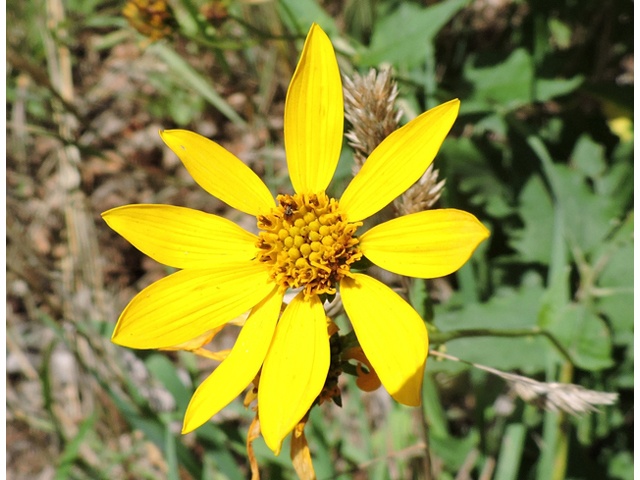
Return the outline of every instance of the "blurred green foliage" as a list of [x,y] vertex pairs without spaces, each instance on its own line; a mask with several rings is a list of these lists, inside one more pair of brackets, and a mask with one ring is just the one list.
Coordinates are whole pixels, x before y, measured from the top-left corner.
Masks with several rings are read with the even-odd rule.
[[[508,414],[498,408],[508,392],[503,382],[465,364],[429,359],[422,407],[439,479],[454,479],[462,467],[474,478],[494,470],[494,479],[629,479],[633,478],[632,439],[633,361],[633,95],[624,60],[633,57],[633,2],[624,0],[414,1],[385,0],[224,2],[223,14],[213,22],[200,12],[205,0],[174,0],[175,30],[172,36],[150,47],[170,72],[149,77],[161,97],[148,99],[151,115],[194,130],[203,113],[212,108],[241,128],[248,123],[215,88],[217,78],[208,78],[184,57],[212,52],[223,76],[251,75],[261,93],[280,70],[256,60],[284,46],[299,48],[311,22],[317,22],[332,37],[344,75],[379,67],[393,68],[400,90],[399,103],[407,119],[450,98],[461,98],[461,115],[434,162],[447,182],[441,205],[473,212],[493,233],[462,270],[450,278],[454,289],[445,303],[431,304],[424,281],[413,287],[410,301],[430,324],[433,346],[470,362],[529,375],[541,381],[575,383],[591,389],[621,393],[617,404],[580,418],[540,411],[515,399]],[[360,404],[363,395],[350,380],[345,408],[327,417],[314,408],[306,431],[319,479],[354,477],[357,470],[365,470],[364,479],[425,478],[419,461],[422,450],[411,449],[422,440],[415,410],[393,403],[375,425]],[[158,416],[140,396],[123,397],[116,389],[108,391],[124,417],[163,450],[168,467],[167,478],[184,478],[183,470],[196,479],[246,479],[246,429],[236,421],[209,423],[196,431],[197,451],[188,447],[170,427],[181,420],[192,392],[181,380],[173,362],[156,352],[143,358],[148,370],[175,397],[175,410]],[[64,5],[68,9],[70,38],[92,28],[103,33],[98,53],[128,39],[133,31],[120,16],[120,5],[113,2],[68,0]],[[286,454],[276,458],[259,439],[255,442],[256,455],[266,478],[296,478]],[[47,127],[46,85],[39,86],[25,104],[31,121]],[[79,444],[96,419],[89,417],[60,460],[56,478],[67,478]],[[13,48],[28,53],[33,64],[41,64],[45,55],[37,35],[30,29]],[[9,14],[37,25],[38,12],[31,2],[9,5]],[[349,179],[351,158],[346,147],[334,185]],[[248,65],[239,73],[227,63],[226,51],[241,52]],[[237,402],[228,407],[248,423],[253,415]],[[7,76],[8,103],[17,95],[16,77]],[[193,362],[181,356],[194,381],[199,374]],[[266,177],[267,185],[276,186],[281,180]],[[477,337],[478,329],[491,331]]]

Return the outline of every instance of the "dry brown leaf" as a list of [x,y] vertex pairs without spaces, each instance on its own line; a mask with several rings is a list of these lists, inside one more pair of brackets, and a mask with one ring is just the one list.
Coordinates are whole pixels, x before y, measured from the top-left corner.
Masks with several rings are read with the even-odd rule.
[[308,420],[308,413],[295,427],[291,435],[291,459],[295,470],[301,480],[317,480],[313,466],[309,448],[304,432],[304,428],[307,420]]

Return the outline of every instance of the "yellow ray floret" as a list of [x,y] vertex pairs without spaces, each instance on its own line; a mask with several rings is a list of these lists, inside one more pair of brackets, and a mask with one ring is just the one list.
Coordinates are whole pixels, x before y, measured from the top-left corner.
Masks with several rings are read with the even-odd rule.
[[183,433],[187,433],[195,429],[203,424],[240,394],[251,382],[259,371],[267,352],[276,327],[283,296],[274,292],[254,308],[243,328],[230,354],[198,388],[192,398],[185,415]]
[[317,296],[307,297],[301,292],[292,301],[282,315],[262,370],[258,392],[258,401],[262,433],[267,444],[274,452],[279,452],[283,440],[306,413],[321,391],[327,376],[330,363],[329,340],[326,319],[323,307]]
[[141,251],[162,264],[181,269],[192,268],[211,268],[227,262],[240,261],[248,261],[255,257],[255,244],[257,237],[224,218],[187,208],[165,205],[128,205],[104,212],[102,216],[109,226]]
[[489,236],[489,232],[473,215],[463,211],[452,209],[429,210],[397,218],[374,227],[363,235],[360,240],[360,247],[365,256],[381,267],[398,274],[420,278],[435,278],[448,275],[459,269],[469,258],[478,245]]
[[403,404],[413,406],[421,405],[420,395],[428,347],[428,335],[424,322],[413,308],[387,286],[367,275],[356,274],[351,278],[344,278],[341,283],[341,293],[344,306],[354,328],[358,341],[382,383],[394,399]]
[[332,178],[338,162],[342,145],[344,114],[342,86],[339,69],[331,42],[319,26],[314,24],[311,28],[304,46],[302,54],[288,90],[285,107],[284,126],[285,146],[290,177],[296,193],[314,193],[324,191]]
[[240,262],[233,264],[227,264],[214,269],[189,269],[180,271],[152,284],[134,297],[122,314],[112,336],[112,341],[123,346],[142,349],[170,347],[192,339],[231,320],[254,306],[273,290],[275,286],[268,280],[268,272],[263,265],[255,262]]

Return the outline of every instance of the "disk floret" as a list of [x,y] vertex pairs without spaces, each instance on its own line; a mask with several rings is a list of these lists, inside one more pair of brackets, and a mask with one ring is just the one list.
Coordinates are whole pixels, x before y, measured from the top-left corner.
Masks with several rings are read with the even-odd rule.
[[353,236],[356,230],[363,223],[347,223],[345,214],[340,211],[338,201],[330,198],[325,193],[311,194],[279,195],[277,199],[279,203],[268,215],[258,215],[258,227],[262,230],[259,234],[257,260],[271,265],[271,279],[285,289],[303,287],[306,295],[336,293],[335,284],[349,274],[350,266],[362,256],[358,246],[358,239]]

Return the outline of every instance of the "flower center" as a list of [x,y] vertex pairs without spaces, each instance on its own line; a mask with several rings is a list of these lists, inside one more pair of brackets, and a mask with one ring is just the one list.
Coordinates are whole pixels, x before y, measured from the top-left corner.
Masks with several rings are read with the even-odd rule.
[[306,295],[327,293],[332,294],[336,292],[335,284],[349,273],[350,265],[361,258],[362,254],[357,246],[359,239],[352,237],[360,223],[347,223],[345,214],[339,210],[338,200],[331,199],[323,193],[311,194],[279,195],[277,199],[280,205],[272,209],[269,214],[258,216],[258,227],[262,230],[259,234],[257,260],[271,265],[271,279],[285,289],[303,287]]

